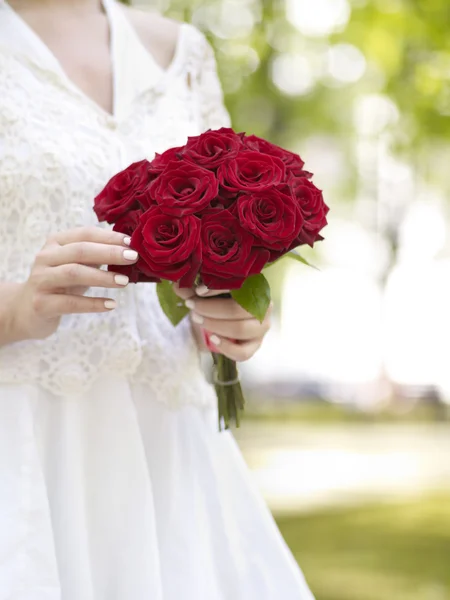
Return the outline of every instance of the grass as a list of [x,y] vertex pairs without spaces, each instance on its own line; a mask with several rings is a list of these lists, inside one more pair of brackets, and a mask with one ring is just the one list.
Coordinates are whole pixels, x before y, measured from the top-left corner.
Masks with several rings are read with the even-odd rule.
[[450,414],[446,407],[423,403],[406,405],[403,410],[388,407],[378,412],[365,412],[349,406],[305,399],[297,402],[281,401],[264,401],[264,399],[249,396],[244,416],[247,420],[266,422],[299,422],[319,425],[323,424],[356,423],[396,423],[400,424],[409,423],[435,422],[449,419]]
[[403,503],[329,510],[303,515],[278,517],[277,521],[282,533],[304,572],[317,600],[450,600],[450,496],[441,495]]

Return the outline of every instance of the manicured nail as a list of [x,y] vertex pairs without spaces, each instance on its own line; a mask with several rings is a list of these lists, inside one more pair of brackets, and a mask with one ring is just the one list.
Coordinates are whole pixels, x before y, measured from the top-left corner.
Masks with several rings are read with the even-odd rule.
[[114,276],[114,280],[117,285],[126,286],[129,282],[129,276],[119,274]]
[[195,302],[191,299],[189,299],[185,301],[185,305],[187,308],[191,310],[194,309],[195,305]]
[[113,300],[106,300],[104,303],[105,308],[112,310],[112,309],[116,308],[116,302]]
[[200,325],[204,323],[204,318],[201,316],[195,313],[192,314],[192,319],[194,322],[195,323]]
[[213,346],[210,342],[210,335],[208,331],[207,331],[203,328],[201,328],[201,331],[205,347],[210,351],[213,352],[215,351],[215,346]]
[[221,344],[221,339],[216,335],[214,334],[209,337],[210,341],[213,345],[218,346]]
[[131,237],[128,236],[123,239],[123,243],[128,246],[130,246],[131,241]]
[[197,295],[203,296],[209,292],[209,288],[206,285],[202,284],[196,288],[196,291]]
[[127,260],[133,261],[137,259],[138,258],[138,254],[136,251],[132,250],[125,250],[123,253],[123,257]]

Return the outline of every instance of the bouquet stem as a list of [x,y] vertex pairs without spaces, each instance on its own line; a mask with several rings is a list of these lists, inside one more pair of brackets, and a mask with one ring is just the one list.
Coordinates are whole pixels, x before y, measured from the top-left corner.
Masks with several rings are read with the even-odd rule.
[[236,427],[240,427],[240,413],[244,408],[245,401],[239,380],[238,368],[236,362],[220,354],[213,353],[214,369],[214,380],[215,388],[218,400],[219,426],[220,431],[223,425],[227,430],[232,422],[236,423]]

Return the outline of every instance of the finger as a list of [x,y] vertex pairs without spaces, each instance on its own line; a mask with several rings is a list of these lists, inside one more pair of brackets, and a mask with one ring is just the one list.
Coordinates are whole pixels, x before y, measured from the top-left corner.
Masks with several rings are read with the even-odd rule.
[[42,250],[39,254],[36,262],[48,266],[58,266],[68,264],[103,265],[123,265],[135,263],[138,259],[138,255],[136,251],[115,245],[82,241],[84,242],[76,242],[61,246],[56,244]]
[[195,296],[195,292],[193,288],[180,288],[179,284],[177,282],[173,284],[173,289],[176,294],[181,298],[184,300],[186,300]]
[[62,245],[72,244],[78,242],[90,242],[111,245],[124,245],[129,246],[130,240],[129,236],[117,232],[96,227],[82,227],[58,233],[52,237],[49,241]]
[[230,290],[211,290],[206,286],[202,284],[202,285],[198,286],[195,288],[195,292],[198,296],[205,297],[213,297],[218,295],[230,293]]
[[232,299],[224,298],[202,298],[196,297],[194,298],[189,298],[185,303],[188,308],[194,311],[198,314],[206,318],[236,320],[253,318],[253,317],[236,302]]
[[37,313],[43,318],[52,318],[68,314],[97,313],[109,312],[116,307],[116,301],[106,298],[96,298],[76,295],[56,294],[42,294],[34,301],[34,307]]
[[267,333],[270,327],[269,319],[267,319],[261,324],[258,320],[253,318],[249,319],[233,320],[217,319],[205,318],[196,313],[192,313],[191,317],[194,323],[200,325],[209,332],[216,335],[238,340],[249,340],[262,337]]
[[220,338],[213,334],[210,338],[211,344],[216,347],[218,352],[231,359],[237,362],[244,362],[253,357],[262,344],[262,339],[250,340],[244,343],[238,344],[225,338]]
[[79,264],[66,264],[56,267],[46,269],[41,287],[41,289],[73,288],[76,287],[87,288],[92,287],[115,288],[123,288],[129,283],[129,279],[126,275],[118,274]]

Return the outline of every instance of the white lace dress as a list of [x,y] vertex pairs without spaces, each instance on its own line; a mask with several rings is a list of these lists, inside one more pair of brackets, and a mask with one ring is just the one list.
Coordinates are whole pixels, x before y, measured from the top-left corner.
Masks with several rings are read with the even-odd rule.
[[[231,435],[217,432],[215,393],[204,378],[188,323],[173,328],[159,309],[153,284],[140,284],[115,293],[119,307],[109,314],[65,317],[57,333],[46,340],[17,343],[0,349],[0,600],[311,600],[312,596],[264,504],[254,489]],[[113,117],[106,113],[69,81],[51,52],[8,5],[0,0],[0,281],[25,281],[34,257],[50,233],[97,222],[92,209],[93,198],[113,174],[133,161],[185,142],[187,135],[228,124],[211,50],[202,35],[190,25],[182,26],[175,58],[166,72],[159,68],[141,44],[121,8],[111,0],[105,1],[111,32],[115,100]]]

